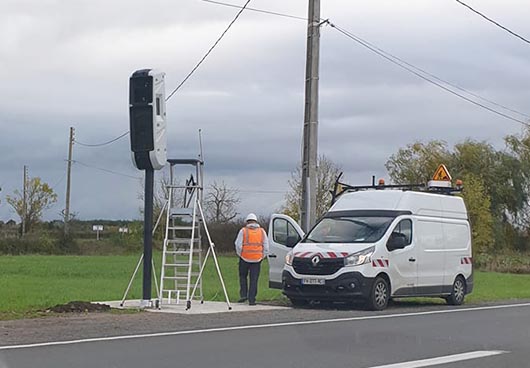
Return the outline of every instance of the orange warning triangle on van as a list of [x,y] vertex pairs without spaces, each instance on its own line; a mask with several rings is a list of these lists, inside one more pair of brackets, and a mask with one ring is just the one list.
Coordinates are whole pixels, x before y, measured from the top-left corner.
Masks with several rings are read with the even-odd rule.
[[433,176],[433,180],[438,181],[450,181],[452,180],[451,175],[450,175],[448,170],[444,164],[441,164],[437,169],[434,175]]

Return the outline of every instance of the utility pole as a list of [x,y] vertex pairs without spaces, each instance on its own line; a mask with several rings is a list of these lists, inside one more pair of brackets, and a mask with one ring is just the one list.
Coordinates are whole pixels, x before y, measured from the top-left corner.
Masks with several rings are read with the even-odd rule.
[[66,196],[66,200],[64,216],[64,232],[67,236],[69,229],[68,229],[70,218],[70,201],[71,179],[71,172],[72,158],[74,139],[74,128],[70,126],[69,146],[67,166],[67,179]]
[[306,76],[305,85],[305,102],[303,144],[302,171],[301,226],[303,230],[307,233],[315,223],[316,219],[316,198],[317,164],[318,152],[317,148],[318,142],[318,105],[319,61],[320,33],[320,0],[309,0],[307,43]]
[[22,224],[22,229],[21,236],[24,236],[26,231],[26,225],[27,205],[27,173],[28,169],[26,165],[24,165],[23,182],[23,207]]

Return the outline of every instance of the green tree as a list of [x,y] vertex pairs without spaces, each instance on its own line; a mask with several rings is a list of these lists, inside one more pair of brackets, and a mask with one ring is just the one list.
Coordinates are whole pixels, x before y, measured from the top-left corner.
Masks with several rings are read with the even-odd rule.
[[44,211],[52,206],[57,200],[57,196],[53,190],[48,184],[44,182],[39,177],[35,177],[28,180],[26,191],[26,211],[24,211],[24,196],[19,190],[15,190],[12,195],[5,196],[7,201],[15,211],[21,220],[25,221],[26,232],[29,232],[41,219]]
[[490,208],[490,198],[481,179],[471,174],[464,176],[465,187],[463,191],[463,195],[468,212],[469,219],[471,224],[473,244],[473,250],[475,254],[480,253],[487,253],[494,246],[493,217]]
[[416,142],[408,145],[404,148],[398,150],[398,152],[390,157],[385,166],[392,181],[397,184],[420,184],[427,183],[431,178],[438,166],[442,163],[449,167],[452,161],[452,156],[445,142],[434,140],[426,143]]
[[520,217],[528,199],[528,190],[523,187],[525,180],[521,167],[521,160],[515,155],[508,152],[495,150],[493,146],[486,142],[481,142],[473,141],[468,139],[461,143],[455,145],[452,164],[451,168],[458,177],[463,177],[470,174],[481,180],[487,193],[491,199],[491,210],[496,218],[506,221],[508,216],[515,220]]
[[[523,134],[506,137],[506,150],[496,150],[490,143],[468,139],[457,144],[450,150],[444,142],[434,141],[426,143],[417,142],[406,146],[390,157],[386,164],[391,179],[398,184],[417,183],[424,183],[428,181],[438,165],[444,162],[454,178],[464,178],[464,195],[474,229],[474,240],[478,248],[487,250],[492,246],[491,238],[499,248],[506,245],[506,234],[524,234],[529,227],[528,206],[530,187],[530,134],[526,130]],[[519,237],[516,242],[522,243]]]
[[[330,192],[333,188],[336,179],[342,170],[340,166],[324,155],[320,155],[318,159],[317,174],[317,193],[316,214],[318,218],[325,214],[329,208],[331,203],[331,194]],[[300,218],[300,210],[302,194],[302,181],[301,183],[302,169],[300,164],[291,174],[291,178],[288,182],[289,188],[285,198],[285,204],[282,210],[283,213],[298,221]]]

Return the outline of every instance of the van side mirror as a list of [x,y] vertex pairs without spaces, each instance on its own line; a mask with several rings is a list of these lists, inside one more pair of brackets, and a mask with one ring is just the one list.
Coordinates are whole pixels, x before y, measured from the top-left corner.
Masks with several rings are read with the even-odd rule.
[[392,233],[387,243],[387,248],[390,252],[391,251],[398,249],[402,249],[406,247],[407,243],[407,241],[406,236],[400,233]]
[[293,235],[295,236],[291,236],[287,237],[285,245],[290,248],[294,247],[300,240],[300,237],[297,235]]

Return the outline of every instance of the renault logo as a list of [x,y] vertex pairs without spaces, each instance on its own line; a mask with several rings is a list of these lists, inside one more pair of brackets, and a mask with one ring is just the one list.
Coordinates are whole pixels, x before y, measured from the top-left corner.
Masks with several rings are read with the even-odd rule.
[[317,266],[320,261],[320,258],[318,256],[314,256],[311,260],[313,266]]

